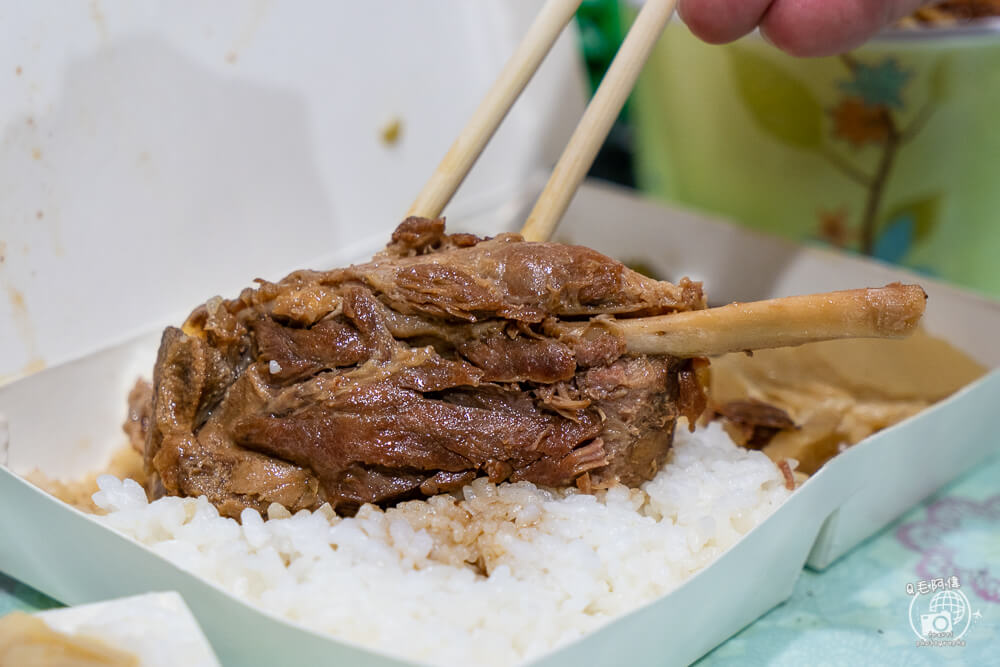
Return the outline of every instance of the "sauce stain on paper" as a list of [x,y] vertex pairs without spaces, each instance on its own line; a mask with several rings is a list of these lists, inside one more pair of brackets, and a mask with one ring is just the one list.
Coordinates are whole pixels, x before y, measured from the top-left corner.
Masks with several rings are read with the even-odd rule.
[[[7,294],[11,309],[12,320],[28,356],[29,360],[16,375],[25,375],[36,372],[44,368],[46,364],[39,353],[35,330],[22,292],[10,285],[6,285]],[[0,378],[1,384],[4,378]]]
[[226,63],[235,64],[239,58],[240,52],[250,46],[261,26],[269,10],[269,0],[256,0],[247,18],[240,27],[231,45],[224,58]]
[[99,36],[102,42],[107,42],[109,39],[109,33],[107,28],[106,17],[98,1],[99,0],[92,0],[90,3],[90,16],[96,27]]

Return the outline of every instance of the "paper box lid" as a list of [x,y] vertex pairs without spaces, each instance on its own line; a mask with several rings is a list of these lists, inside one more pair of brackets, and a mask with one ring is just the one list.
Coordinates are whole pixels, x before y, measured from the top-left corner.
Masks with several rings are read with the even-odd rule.
[[[495,0],[404,3],[380,0],[352,3],[165,3],[106,0],[63,7],[23,2],[9,8],[4,17],[8,38],[0,42],[0,58],[9,68],[0,75],[0,258],[0,377],[58,363],[185,313],[212,293],[236,291],[253,276],[273,277],[298,263],[367,239],[382,238],[396,225],[520,39],[542,3]],[[583,109],[585,90],[572,32],[566,31],[446,212],[459,217],[506,202],[536,170],[553,163]],[[382,131],[397,121],[398,141],[387,144]]]

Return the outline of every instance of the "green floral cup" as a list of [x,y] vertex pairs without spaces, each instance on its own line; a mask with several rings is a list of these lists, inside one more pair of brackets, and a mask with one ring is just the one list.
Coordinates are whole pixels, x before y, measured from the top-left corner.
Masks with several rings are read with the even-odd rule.
[[633,108],[636,131],[637,176],[641,187],[656,195],[721,213],[751,226],[798,240],[824,242],[1000,295],[1000,28],[996,24],[953,30],[888,33],[849,55],[805,60],[788,57],[754,35],[724,47],[704,45],[675,21],[660,41],[637,87]]

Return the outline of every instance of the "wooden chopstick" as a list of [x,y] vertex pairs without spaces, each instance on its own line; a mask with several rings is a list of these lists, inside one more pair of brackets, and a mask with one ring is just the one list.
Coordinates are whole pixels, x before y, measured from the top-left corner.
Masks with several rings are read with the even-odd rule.
[[638,76],[651,51],[674,11],[677,0],[646,0],[594,96],[588,106],[521,231],[522,236],[528,241],[544,241],[549,239],[585,176],[635,84]]
[[562,31],[574,15],[583,0],[548,0],[536,18],[514,53],[410,208],[407,215],[434,218],[439,216],[469,172],[488,142],[543,60]]

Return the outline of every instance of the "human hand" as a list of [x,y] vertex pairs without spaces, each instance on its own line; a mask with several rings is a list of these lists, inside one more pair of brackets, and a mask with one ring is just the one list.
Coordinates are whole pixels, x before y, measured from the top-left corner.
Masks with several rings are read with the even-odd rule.
[[926,0],[679,0],[678,11],[686,24],[701,39],[715,44],[733,41],[759,27],[764,37],[780,49],[797,56],[825,56],[847,51],[861,44],[886,26],[909,14],[921,5],[926,4]]

